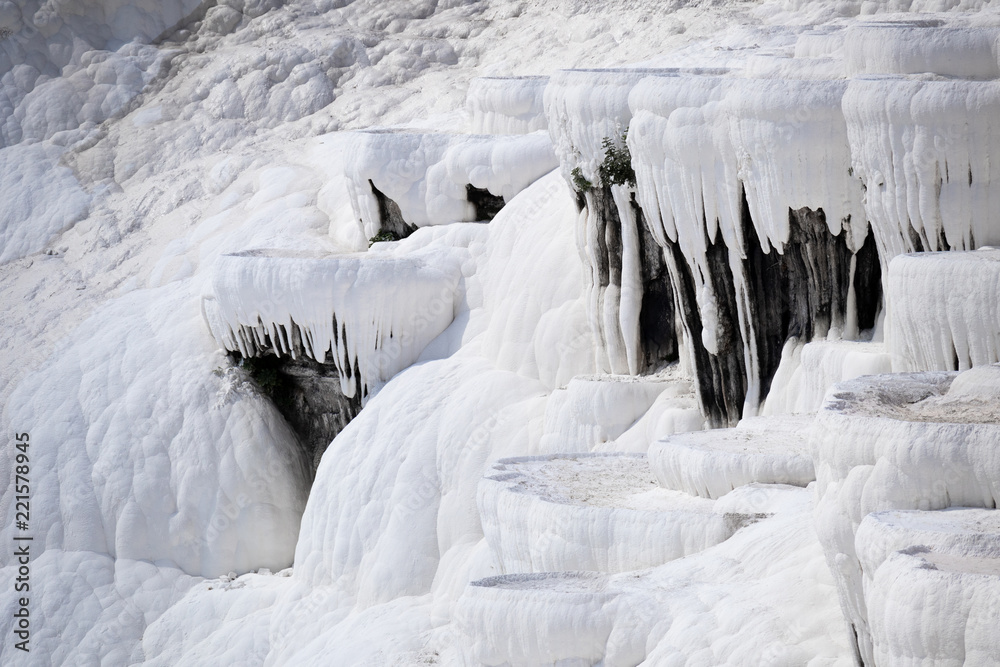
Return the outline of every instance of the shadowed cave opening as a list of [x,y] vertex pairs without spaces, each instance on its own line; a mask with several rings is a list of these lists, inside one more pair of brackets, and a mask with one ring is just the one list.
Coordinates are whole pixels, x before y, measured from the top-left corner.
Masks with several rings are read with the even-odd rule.
[[[314,474],[326,449],[332,441],[361,410],[360,372],[356,362],[353,374],[356,386],[354,396],[347,397],[341,389],[340,372],[333,362],[319,362],[308,356],[302,343],[300,328],[293,323],[289,339],[296,357],[275,354],[270,345],[269,336],[264,335],[264,345],[256,347],[254,356],[244,357],[238,352],[229,352],[228,357],[254,380],[261,391],[276,407],[296,435],[310,465],[310,471]],[[327,359],[332,358],[332,349],[327,349]]]
[[470,184],[466,185],[467,200],[474,205],[476,211],[475,216],[476,221],[492,221],[506,203],[502,196],[492,194],[487,189],[477,188]]
[[397,203],[379,190],[370,178],[369,183],[378,204],[380,227],[376,237],[383,235],[393,236],[397,239],[406,238],[417,229],[416,225],[411,225],[404,220],[401,210]]
[[[417,226],[406,222],[397,203],[377,188],[373,181],[369,179],[370,188],[378,203],[379,229],[375,237],[379,240],[399,240],[407,237],[417,230]],[[466,199],[475,207],[475,221],[486,222],[492,221],[506,203],[502,196],[492,194],[486,189],[478,188],[466,183]]]

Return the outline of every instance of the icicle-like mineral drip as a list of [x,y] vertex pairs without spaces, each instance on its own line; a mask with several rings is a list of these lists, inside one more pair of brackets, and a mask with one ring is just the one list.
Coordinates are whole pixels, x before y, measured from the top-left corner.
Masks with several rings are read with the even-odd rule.
[[[845,84],[834,81],[663,76],[647,79],[634,88],[629,99],[634,116],[629,133],[639,200],[657,241],[681,256],[674,261],[676,283],[689,283],[689,289],[677,289],[678,297],[692,302],[683,308],[689,342],[704,349],[694,354],[703,400],[716,403],[729,420],[754,413],[767,392],[788,336],[810,337],[857,330],[857,315],[845,311],[858,306],[851,254],[862,250],[868,229],[861,185],[852,176],[847,130],[840,106]],[[865,285],[871,268],[866,260],[859,282]],[[860,299],[863,304],[879,297],[877,291]],[[743,387],[731,377],[734,371],[744,377]]]
[[605,140],[618,147],[631,118],[628,103],[628,91],[649,71],[624,69],[620,70],[568,70],[557,72],[545,92],[545,107],[553,143],[564,177],[579,189],[581,178],[595,187],[585,193],[586,205],[580,214],[581,248],[592,268],[588,301],[592,325],[602,349],[598,353],[598,367],[614,373],[638,373],[641,369],[641,345],[639,319],[642,302],[642,272],[636,215],[630,204],[631,195],[627,185],[601,183],[599,171],[606,154]]
[[[622,174],[611,174],[606,163],[610,150],[624,149],[623,139],[632,119],[629,97],[631,90],[647,76],[675,77],[702,70],[654,69],[625,69],[567,70],[556,73],[546,91],[546,111],[555,149],[565,178],[579,191],[585,205],[580,218],[580,246],[592,267],[589,298],[591,322],[599,341],[598,363],[605,371],[636,374],[658,360],[649,358],[653,348],[665,349],[661,341],[652,343],[651,326],[671,328],[674,315],[662,309],[673,309],[665,263],[656,250],[660,224],[647,225],[643,219],[645,214],[634,199],[634,189]],[[675,341],[668,345],[675,359],[677,345]]]
[[813,210],[823,209],[830,234],[837,237],[843,229],[848,229],[847,246],[853,253],[860,248],[867,234],[868,225],[863,204],[863,189],[851,172],[850,148],[841,103],[847,84],[842,81],[749,80],[734,86],[725,103],[729,114],[734,147],[737,152],[739,178],[743,182],[752,220],[766,252],[770,243],[781,250],[790,233],[788,211],[807,207]]
[[562,70],[555,73],[545,92],[545,109],[554,146],[563,173],[568,181],[572,181],[572,171],[578,168],[582,176],[592,183],[599,182],[598,170],[606,154],[601,142],[606,138],[616,141],[628,128],[631,115],[628,102],[629,91],[642,79],[660,70],[629,69],[624,68],[601,70]]
[[399,371],[414,363],[421,351],[453,321],[454,303],[458,272],[454,267],[430,265],[417,258],[384,258],[364,254],[323,257],[261,251],[251,251],[219,257],[213,278],[214,300],[204,301],[206,315],[213,334],[222,347],[248,357],[270,350],[279,356],[295,354],[289,338],[297,329],[306,353],[317,361],[335,364],[340,375],[343,395],[353,398],[359,391],[363,400]]
[[470,84],[467,96],[467,108],[470,113],[473,133],[498,135],[515,134],[526,134],[548,128],[544,108],[544,92],[549,77],[537,76],[520,77],[484,77],[473,79]]
[[[657,241],[662,244],[667,239],[678,242],[679,238],[669,188],[674,188],[673,193],[678,200],[678,207],[702,207],[699,181],[696,201],[690,201],[679,188],[684,186],[672,182],[681,172],[682,166],[676,162],[688,154],[682,146],[672,145],[668,133],[667,122],[673,112],[682,109],[698,109],[711,102],[720,100],[725,92],[726,79],[715,77],[684,77],[664,75],[646,78],[632,89],[629,96],[629,105],[634,117],[629,129],[629,145],[637,181],[637,197]],[[684,234],[687,243],[704,244]]]
[[898,256],[890,262],[887,290],[891,326],[887,327],[889,348],[892,354],[893,369],[897,371],[944,370],[963,370],[1000,361],[1000,249],[985,248],[972,252],[925,253]]
[[1000,243],[1000,173],[995,160],[1000,151],[1000,82],[950,81],[925,81],[891,78],[863,78],[850,81],[843,102],[855,173],[866,185],[866,206],[884,267],[894,256],[908,252],[935,250],[970,250],[980,246]]

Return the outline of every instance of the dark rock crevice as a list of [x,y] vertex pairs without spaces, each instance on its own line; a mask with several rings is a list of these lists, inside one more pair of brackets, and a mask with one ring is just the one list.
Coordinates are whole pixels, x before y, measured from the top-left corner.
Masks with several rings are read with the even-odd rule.
[[674,298],[671,282],[663,252],[648,229],[643,212],[633,196],[630,203],[634,213],[639,234],[640,256],[642,274],[643,296],[640,317],[640,330],[643,349],[643,359],[646,368],[655,368],[665,363],[676,361],[679,356]]
[[881,264],[874,235],[870,227],[865,242],[855,255],[856,266],[853,280],[859,331],[871,330],[875,327],[882,304],[882,277]]
[[406,222],[397,203],[380,191],[369,178],[369,184],[378,204],[380,228],[377,235],[386,234],[393,235],[398,239],[406,238],[418,228]]
[[[766,397],[779,364],[783,346],[791,338],[807,341],[826,336],[832,326],[843,330],[848,318],[848,297],[851,285],[852,253],[847,244],[846,231],[835,236],[829,231],[824,211],[805,208],[789,211],[790,234],[781,254],[774,248],[764,253],[754,228],[744,196],[743,209],[744,246],[747,256],[744,262],[749,304],[748,320],[755,334],[760,396],[756,397],[758,404]],[[859,329],[874,327],[881,296],[880,270],[874,244],[870,235],[855,259],[854,282]]]
[[[647,228],[641,208],[632,194],[629,205],[636,220],[639,244],[638,251],[643,294],[639,318],[641,372],[652,370],[678,359],[678,351],[673,290],[663,254]],[[604,295],[609,285],[621,289],[623,277],[623,231],[621,217],[609,185],[590,190],[581,200],[589,210],[591,223],[595,226],[592,236],[596,244],[592,254],[594,264],[591,268],[595,287],[598,291],[597,312],[604,311]],[[608,343],[604,329],[597,332],[602,347]]]
[[756,371],[760,380],[760,396],[755,397],[759,403],[765,398],[781,359],[781,352],[786,341],[793,337],[806,341],[826,334],[832,324],[836,323],[842,326],[845,319],[850,276],[850,251],[845,244],[845,233],[833,237],[827,228],[823,209],[815,211],[805,208],[789,212],[790,234],[781,254],[773,247],[765,254],[754,229],[744,196],[743,211],[744,240],[747,257],[744,262],[747,284],[749,307],[748,320],[755,334],[758,365]]
[[466,184],[467,200],[475,206],[476,216],[476,221],[492,221],[506,203],[502,196],[492,194],[486,189],[476,188],[470,184]]
[[663,252],[671,282],[675,307],[689,347],[694,367],[697,392],[703,413],[713,428],[734,425],[740,418],[747,388],[743,356],[743,340],[737,325],[736,300],[729,263],[729,250],[720,237],[716,243],[708,243],[708,261],[712,286],[715,291],[719,309],[718,354],[711,354],[702,343],[704,327],[697,300],[697,286],[690,265],[677,244],[669,241]]
[[[714,242],[707,238],[707,268],[716,306],[716,354],[709,353],[702,340],[704,324],[698,305],[694,268],[676,244],[668,241],[664,253],[671,282],[675,308],[690,347],[702,410],[713,426],[734,425],[742,416],[744,403],[760,404],[769,392],[785,343],[792,338],[807,341],[826,336],[832,326],[843,330],[849,320],[849,292],[853,283],[858,330],[873,329],[881,306],[881,265],[871,233],[856,254],[848,248],[846,231],[834,236],[828,229],[823,209],[789,210],[790,235],[780,254],[773,246],[765,253],[758,237],[744,193],[741,214],[745,259],[732,264],[731,254],[720,234]],[[738,268],[746,293],[737,294],[731,267]],[[759,378],[759,395],[749,397],[751,375]],[[756,366],[750,367],[743,343],[749,344]],[[741,323],[737,304],[743,300],[745,321]]]
[[287,378],[289,387],[287,400],[283,405],[276,405],[296,434],[307,453],[314,472],[326,448],[332,441],[361,410],[360,396],[346,397],[341,393],[339,376],[333,364],[321,364],[305,357],[293,360],[285,359],[278,372]]
[[[748,388],[744,355],[745,346],[739,318],[738,301],[730,260],[730,251],[719,232],[716,241],[707,244],[707,262],[717,309],[716,336],[717,355],[709,355],[712,379],[720,424],[734,426],[741,416]],[[724,413],[725,421],[720,418]]]

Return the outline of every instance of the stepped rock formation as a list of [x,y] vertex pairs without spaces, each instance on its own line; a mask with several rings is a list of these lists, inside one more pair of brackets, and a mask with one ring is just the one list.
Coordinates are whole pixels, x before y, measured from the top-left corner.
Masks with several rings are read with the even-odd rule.
[[552,666],[990,664],[1000,651],[994,627],[1000,603],[1000,377],[997,252],[1000,234],[1000,4],[995,0],[629,3],[607,0],[550,3],[382,0],[6,1],[0,5],[0,423],[14,438],[0,472],[15,483],[0,498],[0,570],[8,582],[30,577],[30,602],[9,595],[0,631],[32,645],[0,644],[2,664]]

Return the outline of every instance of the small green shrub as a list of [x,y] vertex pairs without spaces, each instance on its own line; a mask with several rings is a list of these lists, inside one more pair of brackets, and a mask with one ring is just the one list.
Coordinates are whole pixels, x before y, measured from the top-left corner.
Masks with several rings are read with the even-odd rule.
[[380,230],[377,234],[369,239],[369,248],[376,242],[388,242],[400,240],[400,237],[394,232],[390,230]]
[[[602,141],[602,147],[604,151],[604,159],[598,169],[599,183],[604,186],[619,185],[627,185],[634,188],[636,184],[636,175],[631,163],[631,156],[627,144],[627,129],[617,142],[610,137],[605,137]],[[584,193],[591,191],[595,185],[584,176],[580,167],[575,167],[571,172],[573,185],[577,192]]]
[[599,169],[599,174],[602,184],[607,186],[614,185],[627,185],[634,188],[636,184],[636,175],[631,163],[631,156],[626,142],[627,130],[621,136],[620,142],[613,141],[611,137],[605,137],[602,142],[602,147],[605,151],[605,158]]
[[576,167],[571,172],[572,179],[574,187],[579,193],[585,193],[589,191],[593,188],[593,184],[589,180],[584,177],[580,168]]

